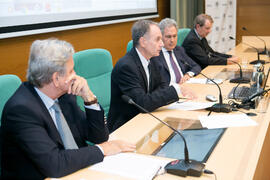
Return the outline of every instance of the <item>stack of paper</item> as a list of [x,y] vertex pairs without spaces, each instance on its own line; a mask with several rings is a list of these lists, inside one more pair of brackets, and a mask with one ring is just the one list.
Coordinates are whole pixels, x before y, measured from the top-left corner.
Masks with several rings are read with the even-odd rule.
[[257,125],[257,123],[245,114],[233,114],[231,115],[217,115],[203,116],[199,116],[199,119],[203,127],[205,127],[209,129],[218,128],[236,127],[243,126],[253,126]]
[[[208,79],[204,78],[191,78],[185,83],[198,84],[215,84],[213,82]],[[214,81],[218,84],[222,83],[224,81],[221,79],[213,79],[213,81]]]
[[197,110],[204,109],[210,107],[214,104],[216,103],[214,102],[196,102],[188,101],[186,102],[176,102],[171,104],[167,107],[168,109],[185,110],[189,111],[192,110]]
[[91,170],[101,171],[102,172],[114,174],[125,177],[138,180],[152,180],[160,171],[164,169],[164,167],[169,161],[162,160],[158,159],[152,157],[134,153],[121,153],[119,154],[105,157],[103,162],[97,164],[90,167]]

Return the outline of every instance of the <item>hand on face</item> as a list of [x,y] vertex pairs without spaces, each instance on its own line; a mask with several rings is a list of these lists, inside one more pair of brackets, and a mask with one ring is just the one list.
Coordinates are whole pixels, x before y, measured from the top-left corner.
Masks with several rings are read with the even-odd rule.
[[75,74],[73,74],[69,76],[69,77],[65,82],[68,86],[68,94],[72,94],[74,95],[81,96],[85,102],[89,102],[94,100],[96,98],[95,96],[90,89],[87,82],[84,78],[79,76]]

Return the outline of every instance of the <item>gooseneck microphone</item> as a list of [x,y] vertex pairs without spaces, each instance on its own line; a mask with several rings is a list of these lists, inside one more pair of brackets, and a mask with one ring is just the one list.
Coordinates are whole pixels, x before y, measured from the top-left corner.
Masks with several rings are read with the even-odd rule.
[[265,64],[265,61],[264,60],[260,60],[260,55],[259,57],[260,53],[258,48],[257,50],[257,48],[246,43],[240,41],[236,39],[231,36],[229,38],[232,40],[236,40],[238,42],[246,45],[256,50],[257,52],[257,60],[255,60],[249,63],[252,64],[259,64],[257,63]]
[[181,133],[164,121],[163,121],[155,116],[147,110],[136,103],[128,96],[126,95],[122,95],[122,97],[123,101],[127,103],[135,106],[142,111],[150,115],[160,122],[168,127],[176,133],[181,137],[184,143],[184,151],[185,159],[183,160],[179,160],[173,161],[169,163],[165,166],[165,170],[169,173],[181,176],[183,177],[190,176],[200,177],[202,173],[205,166],[204,164],[195,160],[190,160],[186,141],[184,137]]
[[[212,79],[207,77],[207,76],[200,72],[198,73],[200,74],[212,82],[218,87],[219,91],[219,103],[217,103],[210,107],[209,107],[205,109],[213,112],[225,112],[227,113],[232,111],[232,107],[228,104],[224,104],[223,101],[223,99],[221,89],[219,85],[213,80]],[[182,64],[183,63],[191,68],[192,68],[192,66],[186,62],[182,60]]]
[[264,50],[260,52],[259,53],[259,54],[268,55],[270,55],[267,53],[269,53],[267,49],[265,40],[264,40],[253,33],[252,33],[249,31],[248,31],[246,27],[242,27],[242,31],[243,30],[254,36],[262,41],[263,41],[264,45]]
[[221,89],[219,85],[213,80],[212,79],[207,77],[207,76],[200,72],[200,74],[204,76],[206,78],[212,82],[218,87],[219,91],[219,103],[217,103],[210,107],[206,108],[206,110],[214,112],[225,112],[227,113],[232,111],[232,107],[228,104],[224,104],[223,101],[223,99]]
[[230,80],[230,83],[249,83],[250,81],[250,79],[246,78],[243,77],[242,69],[240,64],[239,63],[235,61],[230,61],[238,65],[239,67],[239,77],[235,78]]

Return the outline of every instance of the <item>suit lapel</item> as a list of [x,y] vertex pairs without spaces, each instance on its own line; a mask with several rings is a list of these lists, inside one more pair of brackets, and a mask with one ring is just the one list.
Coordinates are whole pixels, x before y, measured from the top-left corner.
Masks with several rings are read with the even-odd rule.
[[38,103],[37,104],[41,107],[34,107],[38,109],[38,108],[42,109],[43,114],[40,116],[44,116],[44,120],[46,121],[48,128],[48,129],[52,131],[52,134],[48,134],[52,137],[52,139],[56,141],[62,145],[63,145],[63,143],[62,141],[59,133],[48,110],[43,102],[37,93],[33,86],[27,83],[26,86],[31,92],[35,97]]
[[209,51],[207,43],[207,40],[204,38],[201,40],[202,46],[208,55]]
[[146,74],[143,67],[138,54],[137,53],[135,48],[133,47],[130,53],[131,53],[131,55],[135,58],[133,58],[136,65],[138,69],[140,74],[142,75],[145,87],[145,91],[147,92],[148,83],[147,79]]
[[161,61],[163,65],[163,68],[164,66],[166,70],[169,74],[169,69],[165,59],[163,51],[161,51],[160,55]]

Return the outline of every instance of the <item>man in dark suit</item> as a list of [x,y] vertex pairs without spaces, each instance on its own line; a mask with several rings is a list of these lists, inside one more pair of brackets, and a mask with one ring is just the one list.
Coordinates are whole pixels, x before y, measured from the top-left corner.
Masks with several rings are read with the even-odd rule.
[[121,96],[126,95],[132,98],[135,102],[149,111],[152,111],[162,106],[169,104],[178,100],[178,94],[192,98],[194,95],[186,87],[182,86],[181,87],[177,84],[169,87],[160,74],[157,62],[150,60],[153,56],[158,56],[163,45],[161,32],[157,24],[148,20],[139,20],[133,25],[132,30],[133,48],[123,57],[117,62],[112,72],[111,79],[111,101],[108,119],[108,123],[109,131],[111,132],[121,126],[135,116],[140,112],[135,106],[127,104],[122,100]]
[[[55,39],[50,39],[46,40],[38,40],[33,43],[31,47],[27,76],[28,82],[23,83],[5,105],[2,116],[1,135],[1,145],[2,149],[1,162],[1,173],[2,179],[23,179],[28,180],[33,179],[37,180],[49,177],[59,177],[67,175],[87,166],[103,161],[104,156],[114,154],[123,151],[128,151],[136,149],[134,145],[117,140],[106,142],[108,139],[108,131],[102,107],[98,104],[96,98],[89,88],[86,80],[81,77],[77,76],[73,69],[74,65],[72,56],[74,52],[72,45],[66,42]],[[76,95],[81,96],[85,102],[85,112],[81,111],[76,102]],[[91,146],[86,145],[86,140],[98,144]]]
[[175,20],[168,18],[164,18],[159,24],[162,34],[162,40],[164,44],[164,46],[161,51],[159,56],[153,58],[153,60],[158,61],[160,64],[160,71],[163,77],[164,77],[168,84],[176,83],[180,83],[181,84],[188,80],[195,75],[197,75],[201,70],[200,66],[191,59],[185,52],[184,48],[179,46],[177,46],[177,31],[178,29]]
[[203,69],[209,65],[221,65],[234,64],[234,62],[238,62],[239,58],[235,56],[220,53],[213,50],[209,45],[206,39],[206,36],[210,33],[212,28],[213,20],[209,15],[204,14],[200,14],[195,18],[194,23],[194,29],[192,29],[185,39],[182,46],[184,47],[188,55],[201,66],[202,70]]

